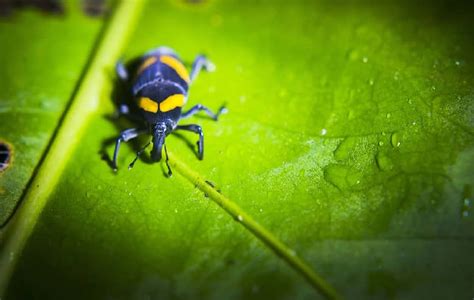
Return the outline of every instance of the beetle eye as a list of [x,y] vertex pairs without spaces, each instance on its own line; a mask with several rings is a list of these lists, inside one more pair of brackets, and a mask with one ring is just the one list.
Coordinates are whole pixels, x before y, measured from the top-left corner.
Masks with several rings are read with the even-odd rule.
[[162,82],[165,80],[161,77],[162,76],[158,77],[158,82]]

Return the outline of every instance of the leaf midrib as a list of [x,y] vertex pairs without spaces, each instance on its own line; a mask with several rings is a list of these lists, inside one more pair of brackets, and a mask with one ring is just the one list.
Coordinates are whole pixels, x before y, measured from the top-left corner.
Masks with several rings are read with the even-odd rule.
[[[50,145],[49,152],[40,164],[27,192],[21,200],[22,204],[6,229],[3,246],[0,255],[0,297],[6,293],[11,276],[28,239],[32,233],[39,216],[46,204],[50,194],[54,188],[67,161],[88,121],[99,105],[99,96],[109,80],[108,73],[103,71],[113,67],[133,30],[138,19],[145,0],[138,0],[134,1],[123,1],[117,2],[113,16],[107,24],[103,36],[99,36],[100,40],[94,57],[71,101],[71,106],[65,111],[63,119],[58,125],[57,133]],[[75,136],[76,143],[71,142],[70,136]]]

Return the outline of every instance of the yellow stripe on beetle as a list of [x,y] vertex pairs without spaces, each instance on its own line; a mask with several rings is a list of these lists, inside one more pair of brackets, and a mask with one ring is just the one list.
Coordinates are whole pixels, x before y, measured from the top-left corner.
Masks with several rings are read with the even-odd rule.
[[172,110],[177,107],[181,107],[185,105],[186,100],[185,96],[182,94],[174,94],[165,99],[164,101],[160,103],[160,111],[162,112],[166,112]]
[[178,60],[172,56],[167,55],[163,55],[161,56],[160,57],[160,61],[168,66],[177,72],[177,73],[184,81],[188,83],[190,82],[190,78],[188,72],[182,63]]
[[[167,112],[174,109],[178,107],[183,107],[186,102],[186,97],[182,94],[175,94],[170,96],[160,103],[159,104],[159,110],[162,112]],[[138,106],[142,109],[146,111],[154,113],[158,112],[158,103],[149,98],[145,97],[141,97],[138,102]]]
[[149,98],[145,97],[141,97],[138,102],[138,106],[142,109],[146,111],[156,113],[158,110],[158,103],[154,101]]
[[137,75],[141,74],[147,67],[151,65],[157,61],[157,58],[155,56],[151,56],[144,60],[137,71]]

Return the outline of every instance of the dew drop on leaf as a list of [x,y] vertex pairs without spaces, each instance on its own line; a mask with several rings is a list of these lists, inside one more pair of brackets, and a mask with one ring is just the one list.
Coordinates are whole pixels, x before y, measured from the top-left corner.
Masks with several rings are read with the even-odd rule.
[[394,132],[395,133],[392,133],[390,140],[392,146],[395,147],[399,147],[400,145],[400,137],[398,133]]
[[377,167],[382,171],[386,171],[389,170],[393,168],[393,164],[391,160],[385,153],[381,152],[380,152],[376,154],[375,159]]
[[347,57],[348,59],[353,61],[357,60],[357,59],[359,56],[359,54],[357,50],[356,49],[352,49],[348,51]]

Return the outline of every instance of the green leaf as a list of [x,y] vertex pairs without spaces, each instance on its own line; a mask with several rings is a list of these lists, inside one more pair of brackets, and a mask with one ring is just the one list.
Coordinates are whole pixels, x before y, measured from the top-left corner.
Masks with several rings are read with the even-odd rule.
[[[291,264],[289,254],[297,254],[347,298],[472,298],[474,220],[471,209],[474,158],[473,119],[474,78],[473,11],[460,4],[433,3],[429,6],[398,2],[373,5],[361,3],[332,4],[320,2],[273,2],[245,3],[213,1],[193,4],[178,2],[148,3],[127,49],[125,57],[130,59],[160,44],[175,48],[187,62],[200,52],[206,53],[218,67],[216,73],[202,73],[192,87],[188,107],[199,102],[216,110],[225,101],[230,111],[217,122],[199,116],[184,122],[200,123],[204,127],[206,152],[204,161],[195,159],[194,135],[170,136],[166,141],[175,175],[168,179],[163,164],[148,164],[146,159],[138,161],[133,171],[126,168],[145,139],[121,148],[117,175],[100,156],[103,143],[133,124],[111,121],[106,116],[114,110],[111,100],[113,78],[83,81],[80,87],[101,99],[100,105],[85,110],[74,102],[51,149],[66,149],[55,166],[50,151],[35,180],[50,185],[38,197],[32,187],[24,200],[44,199],[45,207],[39,206],[28,226],[36,226],[31,236],[18,225],[35,202],[27,201],[10,228],[28,238],[6,293],[12,298],[210,298],[223,299],[260,298],[313,298],[319,295],[299,274],[305,265]],[[290,264],[275,256],[276,237],[290,247],[279,252]],[[2,257],[17,257],[23,246],[3,249]],[[67,147],[58,145],[69,133],[77,136]],[[71,120],[82,120],[73,112],[85,112],[85,118],[75,127]],[[109,39],[101,42],[103,49],[112,49]],[[107,145],[105,150],[110,156],[114,145]],[[47,170],[56,170],[50,182]],[[204,182],[211,181],[221,195]],[[87,98],[79,93],[74,101]]]
[[65,9],[65,15],[50,15],[29,10],[16,11],[0,19],[0,64],[1,68],[0,75],[0,142],[8,143],[12,147],[13,157],[7,169],[0,174],[0,224],[5,224],[23,194],[36,166],[49,142],[86,63],[101,24],[100,20],[87,17],[70,3]]

